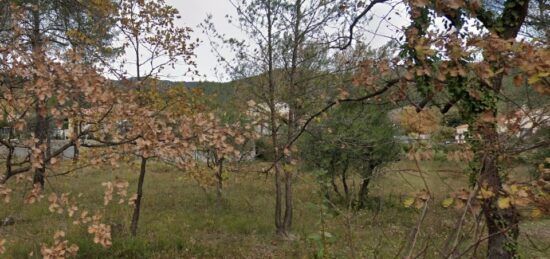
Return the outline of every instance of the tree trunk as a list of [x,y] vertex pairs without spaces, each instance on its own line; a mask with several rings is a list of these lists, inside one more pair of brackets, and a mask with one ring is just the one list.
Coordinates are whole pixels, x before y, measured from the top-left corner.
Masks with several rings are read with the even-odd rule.
[[284,228],[282,216],[282,201],[281,178],[281,169],[278,161],[279,157],[279,152],[277,130],[277,117],[275,93],[275,83],[273,69],[274,71],[273,41],[273,28],[274,24],[273,15],[273,6],[271,1],[266,1],[265,3],[267,11],[266,20],[267,18],[267,34],[268,74],[268,103],[270,111],[271,134],[274,156],[275,184],[275,219],[276,233],[279,235],[286,235],[286,231]]
[[[73,153],[73,159],[72,157],[73,163],[77,163],[79,159],[80,154],[79,151],[80,151],[79,146],[75,144],[73,147],[74,152]],[[78,123],[76,121],[73,126],[72,124],[73,130],[74,137],[78,137],[80,135]],[[80,141],[77,139],[75,139],[75,141]]]
[[488,233],[489,237],[488,242],[487,258],[492,259],[510,259],[516,257],[518,244],[517,240],[519,233],[519,214],[517,210],[514,206],[504,209],[499,208],[498,203],[498,199],[504,191],[502,187],[502,183],[498,168],[498,157],[495,149],[498,147],[498,136],[495,125],[484,124],[480,129],[484,149],[482,151],[480,155],[481,159],[481,172],[479,184],[484,188],[486,188],[495,194],[493,197],[484,200],[482,206],[488,229]]
[[[295,17],[293,32],[293,40],[292,53],[289,77],[289,93],[290,99],[288,102],[288,123],[287,142],[289,146],[285,147],[290,149],[292,140],[294,136],[297,126],[297,119],[296,115],[297,111],[296,93],[297,87],[296,80],[298,64],[298,52],[301,45],[301,37],[300,26],[302,17],[301,10],[302,0],[296,0],[294,5],[295,11]],[[284,227],[287,235],[290,233],[292,225],[293,209],[293,202],[292,179],[293,174],[292,170],[285,170],[285,208]],[[289,154],[286,160],[288,162],[292,162],[292,154]]]
[[45,162],[47,149],[45,151],[43,145],[46,144],[47,146],[47,133],[48,121],[42,110],[44,107],[40,103],[42,102],[38,101],[36,107],[36,113],[35,130],[34,134],[38,141],[37,141],[34,148],[41,150],[40,155],[40,167],[35,169],[33,180],[33,184],[39,184],[43,189],[45,182]]
[[73,155],[72,159],[73,163],[77,163],[79,160],[80,153],[80,149],[78,145],[73,145]]
[[286,235],[286,232],[283,225],[282,212],[282,199],[281,180],[279,163],[276,162],[275,167],[274,165],[275,173],[275,190],[276,194],[275,205],[275,217],[276,233],[279,235]]
[[364,208],[365,206],[365,202],[368,196],[368,186],[370,182],[370,177],[366,177],[368,178],[364,178],[361,185],[358,198],[359,200],[358,205],[359,203],[359,208]]
[[218,204],[221,205],[222,200],[223,196],[222,192],[223,188],[223,164],[224,160],[222,157],[218,162],[218,170],[216,174],[217,184],[217,194]]
[[[503,258],[505,259],[517,257],[517,250],[518,244],[517,239],[519,235],[519,214],[517,210],[513,205],[505,209],[498,208],[498,199],[503,191],[501,176],[499,174],[498,153],[499,143],[496,123],[481,123],[479,130],[482,148],[480,156],[481,167],[480,184],[485,185],[495,193],[495,196],[485,200],[482,205],[483,212],[487,223],[489,239],[488,241],[487,258],[492,259]],[[507,40],[516,38],[520,29],[524,23],[527,15],[530,1],[526,0],[514,0],[512,1],[507,1],[498,23],[498,28],[493,28],[500,37]],[[494,80],[493,85],[486,85],[492,88],[494,96],[498,96],[503,88],[503,75],[499,73]],[[494,118],[496,118],[498,109],[495,107],[491,111]]]
[[52,152],[51,145],[51,124],[51,118],[52,117],[48,116],[46,118],[46,130],[45,128],[46,134],[46,157],[51,157]]
[[[46,150],[44,150],[43,146],[47,141],[48,126],[46,104],[46,100],[37,100],[35,109],[36,115],[35,127],[34,132],[35,136],[38,140],[34,147],[41,150],[40,157],[41,160],[40,167],[35,169],[33,180],[33,184],[37,184],[44,188],[45,166],[45,160]],[[32,12],[33,23],[32,32],[32,46],[34,57],[34,66],[37,66],[37,63],[42,62],[43,50],[40,23],[41,17],[39,9],[40,2],[37,2],[37,6]]]
[[293,202],[292,181],[292,171],[288,170],[285,170],[285,206],[284,227],[287,234],[290,232],[292,226],[293,208]]
[[139,218],[140,216],[140,212],[141,202],[143,194],[143,189],[144,179],[146,172],[146,168],[147,158],[143,157],[141,159],[141,163],[140,174],[138,182],[137,195],[133,214],[131,224],[131,232],[132,236],[136,236],[137,232]]
[[331,177],[331,184],[334,191],[338,196],[339,198],[343,198],[342,194],[340,193],[337,185],[335,181],[336,175],[336,170],[334,166],[334,162],[335,161],[331,160],[331,173],[330,171]]
[[347,175],[348,165],[349,165],[348,161],[346,161],[343,169],[342,172],[341,178],[345,195],[345,199],[347,203],[348,202],[350,198],[349,188],[347,182]]

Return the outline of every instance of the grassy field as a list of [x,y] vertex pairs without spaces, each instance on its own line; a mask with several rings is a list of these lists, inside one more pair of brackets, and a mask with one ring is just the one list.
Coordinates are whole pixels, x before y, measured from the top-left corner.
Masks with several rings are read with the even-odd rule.
[[[403,162],[389,167],[373,181],[369,209],[358,211],[345,209],[345,205],[336,210],[324,205],[314,176],[305,172],[298,173],[295,182],[295,216],[293,226],[294,240],[282,240],[274,235],[273,211],[274,203],[272,178],[257,173],[248,167],[257,167],[257,164],[246,166],[238,173],[228,174],[224,191],[225,201],[220,205],[216,202],[215,190],[211,187],[201,188],[187,174],[165,165],[152,163],[146,178],[142,214],[137,237],[131,237],[128,231],[132,208],[127,205],[112,204],[104,207],[101,183],[119,178],[130,182],[129,193],[135,191],[138,168],[135,164],[115,169],[90,168],[67,176],[48,179],[47,191],[83,193],[79,199],[81,208],[104,213],[106,222],[113,226],[113,247],[107,250],[91,242],[92,237],[83,226],[73,225],[67,216],[49,213],[47,198],[34,205],[23,205],[24,184],[9,184],[15,190],[12,203],[0,205],[0,220],[9,216],[15,218],[15,225],[0,228],[0,239],[7,238],[5,258],[38,258],[41,243],[52,244],[55,230],[64,230],[70,243],[75,243],[80,247],[79,258],[311,258],[322,255],[328,258],[399,258],[407,253],[406,242],[422,211],[412,208],[404,208],[403,200],[422,188],[423,182],[417,172],[406,170],[415,168],[413,164]],[[442,208],[440,203],[449,192],[467,186],[467,175],[462,173],[458,164],[432,162],[421,165],[429,187],[437,200],[431,204],[421,227],[413,255],[423,251],[422,258],[441,258],[440,251],[460,214],[455,210]],[[525,221],[521,228],[522,232],[519,250],[523,258],[550,258],[550,250],[542,250],[550,244],[550,220]],[[484,244],[480,245],[478,256],[483,258]],[[324,240],[317,235],[323,228],[326,234]]]

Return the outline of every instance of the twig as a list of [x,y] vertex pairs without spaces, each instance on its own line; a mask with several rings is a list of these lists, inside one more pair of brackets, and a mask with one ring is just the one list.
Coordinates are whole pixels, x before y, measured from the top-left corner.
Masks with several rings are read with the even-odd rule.
[[428,206],[428,202],[431,200],[429,199],[425,201],[425,203],[424,208],[420,217],[415,228],[413,230],[413,235],[411,235],[413,238],[411,242],[411,245],[408,254],[406,258],[411,258],[412,254],[413,251],[417,241],[420,230],[421,225],[423,222],[427,213]]

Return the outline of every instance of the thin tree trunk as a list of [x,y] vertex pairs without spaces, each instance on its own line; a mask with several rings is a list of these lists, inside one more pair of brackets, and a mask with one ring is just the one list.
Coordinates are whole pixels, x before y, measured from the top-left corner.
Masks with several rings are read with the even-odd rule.
[[336,175],[336,170],[334,164],[335,163],[334,158],[332,158],[330,163],[331,173],[330,171],[331,177],[331,184],[333,188],[333,189],[338,196],[339,198],[343,198],[342,194],[340,193],[337,185],[335,181]]
[[347,182],[347,172],[349,164],[349,163],[350,162],[346,161],[342,172],[341,178],[345,195],[346,202],[347,201],[349,201],[350,197],[349,188]]
[[[36,117],[34,133],[38,141],[35,145],[35,147],[41,150],[40,156],[41,160],[40,167],[35,169],[33,180],[33,184],[38,184],[43,188],[44,186],[46,149],[45,151],[42,146],[47,142],[48,127],[46,109],[46,100],[38,100],[35,107]],[[43,54],[42,45],[43,44],[41,35],[40,24],[41,17],[40,16],[40,1],[36,1],[36,8],[32,10],[33,21],[32,44],[34,58],[33,62],[36,63],[41,62],[41,55]]]
[[[11,167],[13,157],[14,149],[13,147],[5,147],[8,149],[8,153],[6,159],[6,172],[2,175],[0,177],[0,184],[4,185],[11,176],[12,170],[12,165]],[[11,137],[11,132],[8,136],[8,142]]]
[[136,236],[137,233],[138,223],[140,215],[141,202],[143,194],[143,188],[144,180],[146,172],[146,168],[147,158],[143,157],[141,159],[141,163],[140,174],[138,182],[137,195],[133,214],[131,224],[131,232],[132,236]]
[[366,177],[368,178],[364,178],[361,185],[359,193],[359,198],[358,196],[359,202],[359,208],[364,208],[365,206],[365,202],[368,196],[368,190],[369,192],[368,186],[370,182],[370,177]]
[[281,170],[278,162],[277,161],[274,167],[275,171],[275,190],[276,194],[275,209],[275,217],[276,233],[279,235],[286,235],[286,233],[283,225],[282,212],[282,198],[281,179],[280,172]]
[[268,103],[270,111],[271,135],[273,147],[274,157],[275,183],[275,219],[276,233],[279,235],[287,235],[283,225],[282,212],[282,201],[281,178],[281,169],[278,160],[279,154],[277,130],[277,123],[276,119],[277,113],[276,109],[275,88],[275,84],[273,70],[274,57],[273,56],[273,17],[272,2],[270,1],[265,2],[267,11],[267,34],[268,74]]
[[285,170],[285,207],[284,228],[288,235],[290,231],[292,226],[293,210],[293,202],[292,181],[292,171],[288,170]]
[[[290,99],[288,103],[288,123],[287,142],[290,145],[286,148],[291,148],[290,144],[297,128],[297,112],[296,91],[297,89],[296,78],[298,70],[298,52],[302,42],[300,27],[302,16],[302,0],[296,0],[294,5],[295,11],[295,17],[293,32],[293,39],[291,63],[289,81],[289,93]],[[285,205],[284,228],[287,235],[290,233],[292,225],[293,211],[293,201],[292,180],[293,174],[292,170],[285,170]],[[292,161],[292,153],[285,159],[289,162]]]
[[52,152],[51,145],[51,117],[47,115],[46,120],[46,157],[51,157]]
[[36,142],[35,147],[40,150],[41,150],[40,155],[41,162],[40,163],[40,167],[36,168],[34,174],[33,180],[33,184],[39,184],[43,189],[45,182],[45,168],[46,150],[44,150],[43,145],[46,144],[47,146],[47,119],[42,110],[44,108],[39,104],[42,102],[37,102],[36,109],[36,113],[35,130],[34,134],[38,141]]
[[223,188],[223,164],[224,160],[222,157],[218,162],[218,170],[216,174],[217,184],[217,194],[218,204],[221,204],[223,196],[223,192],[222,194]]
[[[78,145],[74,144],[76,145],[73,145],[73,151],[74,149],[73,156],[73,163],[77,163],[79,159],[80,154],[80,150]],[[73,133],[75,136],[75,137],[80,135],[78,123],[75,122],[73,126],[72,124],[73,129]],[[75,141],[79,141],[77,140],[75,139]]]

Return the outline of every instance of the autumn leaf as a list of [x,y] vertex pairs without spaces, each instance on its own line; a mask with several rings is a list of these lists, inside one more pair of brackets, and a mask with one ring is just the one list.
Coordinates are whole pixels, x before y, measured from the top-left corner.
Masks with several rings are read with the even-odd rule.
[[550,76],[550,72],[540,72],[528,78],[528,84],[530,84],[531,85],[536,83],[546,77]]
[[510,187],[510,191],[512,194],[516,194],[517,193],[519,189],[518,185],[514,184],[513,184],[508,187]]
[[50,247],[43,243],[40,250],[41,254],[44,258],[67,258],[67,256],[76,256],[77,252],[78,252],[79,248],[76,244],[69,245],[69,241],[61,239],[65,237],[65,231],[56,231],[54,235],[54,244]]
[[27,204],[33,204],[36,202],[40,201],[44,196],[41,192],[42,192],[42,189],[39,184],[34,184],[34,188],[31,191],[25,198],[24,203]]
[[411,4],[416,7],[422,7],[426,6],[429,2],[428,0],[411,0]]
[[10,197],[10,193],[13,191],[11,189],[5,186],[0,184],[0,200],[1,198],[4,202],[5,203],[9,203],[11,199]]
[[481,187],[479,193],[480,193],[480,197],[483,199],[488,199],[495,196],[495,193],[488,189],[484,187]]
[[499,208],[502,209],[506,209],[510,207],[511,205],[511,201],[510,197],[499,197],[497,203]]
[[111,227],[107,225],[100,223],[95,223],[88,227],[88,231],[90,234],[94,234],[94,243],[102,245],[105,248],[109,248],[112,246],[111,235]]
[[482,5],[480,1],[481,0],[473,0],[469,1],[469,6],[471,10],[475,12],[477,10],[482,7],[480,6]]
[[425,206],[427,202],[424,200],[420,199],[416,199],[414,203],[415,208],[419,209]]
[[462,200],[458,199],[454,201],[454,205],[455,203],[454,208],[457,209],[461,209],[465,207],[466,204],[467,203]]
[[0,254],[4,254],[6,250],[4,244],[5,246],[6,241],[5,239],[1,239],[0,242]]
[[530,204],[531,203],[531,199],[524,197],[514,197],[512,201],[513,204],[519,206],[524,207]]
[[464,7],[464,1],[462,0],[447,0],[446,2],[448,7],[452,9],[457,9],[462,7],[463,5]]
[[479,117],[482,122],[494,122],[495,120],[495,118],[492,112],[491,111],[487,111],[482,113],[481,113]]
[[534,208],[533,210],[532,208],[530,215],[532,216],[530,217],[536,218],[540,218],[543,214],[542,210],[541,210],[538,208]]
[[519,74],[515,76],[513,80],[515,86],[518,87],[522,86],[524,82],[524,79],[523,74]]

